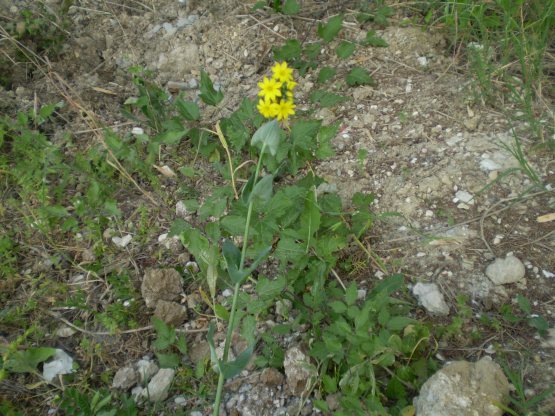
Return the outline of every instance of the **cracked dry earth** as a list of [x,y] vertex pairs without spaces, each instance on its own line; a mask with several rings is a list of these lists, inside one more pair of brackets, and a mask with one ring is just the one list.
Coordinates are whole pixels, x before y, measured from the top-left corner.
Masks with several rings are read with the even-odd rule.
[[[325,87],[351,99],[334,107],[317,109],[312,115],[328,123],[340,121],[341,129],[333,143],[337,155],[314,166],[317,174],[326,179],[348,204],[354,192],[375,193],[374,211],[379,219],[364,244],[384,260],[386,271],[369,264],[355,276],[361,288],[369,288],[387,272],[403,272],[410,287],[419,282],[437,284],[446,301],[449,316],[429,316],[423,308],[418,319],[447,323],[458,311],[457,297],[466,296],[474,317],[495,312],[502,304],[515,302],[516,295],[523,294],[532,302],[534,312],[543,316],[553,328],[555,309],[555,222],[538,222],[536,218],[555,210],[555,166],[529,151],[530,162],[548,189],[528,191],[533,183],[523,174],[510,175],[486,188],[505,171],[519,165],[507,149],[513,142],[513,131],[503,114],[476,101],[467,69],[452,57],[443,34],[400,22],[405,17],[400,10],[388,27],[376,31],[388,43],[388,48],[359,47],[348,60],[339,60],[334,51],[339,39],[322,48],[318,64],[337,68],[337,74]],[[204,122],[211,123],[237,109],[243,97],[256,97],[259,78],[272,66],[271,47],[293,38],[315,41],[317,22],[339,12],[341,2],[304,2],[301,15],[290,17],[262,12],[250,13],[251,3],[231,0],[212,2],[163,0],[138,6],[138,2],[124,1],[120,6],[85,0],[69,12],[75,28],[62,60],[52,63],[53,70],[60,74],[85,105],[120,132],[133,128],[118,113],[124,99],[134,94],[127,68],[138,64],[155,72],[155,81],[166,87],[183,89],[191,99],[197,96],[200,70],[205,69],[226,94],[222,106],[202,112]],[[555,377],[553,344],[539,338],[532,328],[524,333],[507,326],[496,332],[488,328],[477,344],[468,336],[476,321],[470,321],[460,337],[437,345],[437,357],[442,360],[465,359],[473,362],[487,355],[495,359],[498,351],[518,351],[514,359],[526,359],[524,378],[531,395],[551,385]],[[273,415],[299,408],[300,398],[291,394],[281,373],[253,371],[227,384],[225,411],[231,415]],[[508,254],[521,260],[525,273],[510,283],[493,282],[485,270],[496,258],[504,259]],[[376,81],[376,86],[346,87],[343,75],[355,65],[369,69]],[[316,107],[307,100],[311,91],[318,88],[315,71],[299,79],[298,111],[310,111]],[[348,11],[340,38],[363,40],[367,32]],[[52,85],[37,82],[34,88],[45,103],[59,98]],[[526,124],[513,125],[526,150],[533,145]],[[20,105],[31,102],[34,90],[23,82],[17,96]],[[174,218],[174,204],[162,209],[161,234]],[[148,257],[148,251],[158,249],[156,240],[150,247],[132,247],[130,253],[139,258]],[[69,116],[67,130],[86,131],[87,127],[81,119]],[[170,251],[163,258],[168,266],[177,263],[177,254]],[[191,350],[203,350],[203,335],[199,335]],[[300,407],[301,414],[313,414],[309,400]],[[176,170],[180,167],[167,160],[163,162]],[[175,406],[188,406],[186,402],[176,400]],[[167,183],[169,191],[180,184]],[[208,189],[209,183],[198,185]]]

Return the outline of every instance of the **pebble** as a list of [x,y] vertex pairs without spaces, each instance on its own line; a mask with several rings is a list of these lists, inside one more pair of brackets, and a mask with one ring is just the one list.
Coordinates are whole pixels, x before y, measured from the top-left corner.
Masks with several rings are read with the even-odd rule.
[[492,263],[487,266],[485,273],[488,278],[496,285],[501,285],[519,282],[525,277],[525,268],[523,263],[518,258],[511,255],[507,255],[506,258],[498,258]]
[[116,236],[112,237],[112,241],[115,245],[119,247],[124,248],[132,241],[132,236],[128,234],[123,237],[118,237]]
[[417,283],[412,289],[412,293],[418,300],[421,305],[431,314],[444,316],[448,315],[450,310],[449,307],[445,301],[443,295],[435,283]]

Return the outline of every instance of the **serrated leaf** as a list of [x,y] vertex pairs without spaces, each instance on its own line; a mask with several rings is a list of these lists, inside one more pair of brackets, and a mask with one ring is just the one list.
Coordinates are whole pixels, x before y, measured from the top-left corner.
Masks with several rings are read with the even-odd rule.
[[261,277],[258,281],[256,285],[256,292],[261,299],[273,299],[277,297],[285,288],[287,283],[285,275],[281,275],[276,278],[272,280],[265,277]]
[[215,106],[222,101],[223,97],[223,92],[215,90],[212,82],[209,76],[205,71],[201,71],[200,93],[199,96],[206,104],[210,105]]
[[366,69],[359,67],[355,67],[347,74],[346,81],[349,86],[366,85],[376,85],[374,80]]
[[277,61],[287,61],[289,62],[299,58],[301,54],[301,46],[299,41],[295,39],[286,41],[284,45],[278,48],[273,48],[274,54],[274,59]]
[[11,357],[3,363],[3,367],[10,372],[19,373],[31,373],[36,371],[38,364],[45,361],[54,355],[56,352],[56,348],[40,347],[35,348],[30,348],[24,351],[17,351],[9,356]]
[[335,51],[338,57],[343,59],[347,58],[352,55],[355,50],[356,47],[354,43],[347,41],[342,41],[337,47]]
[[320,42],[313,42],[315,43],[310,43],[305,45],[303,51],[304,55],[308,58],[312,60],[314,60],[320,55],[322,47]]
[[188,350],[187,342],[186,338],[184,334],[179,334],[175,343],[175,345],[178,349],[181,354],[187,354]]
[[351,283],[347,289],[345,295],[345,301],[349,306],[354,305],[357,299],[358,295],[358,293],[357,288],[355,283]]
[[272,121],[267,122],[260,127],[254,134],[251,141],[251,145],[261,144],[265,144],[269,150],[273,157],[276,155],[279,143],[280,135],[280,129],[277,120],[273,119]]
[[282,13],[286,15],[293,15],[298,13],[300,9],[300,7],[299,3],[295,0],[286,0],[284,5],[282,7]]
[[197,121],[200,117],[200,112],[199,108],[197,104],[191,101],[185,101],[179,97],[175,103],[176,106],[179,112],[186,120],[191,121]]
[[334,312],[340,314],[341,314],[346,311],[347,307],[346,307],[345,303],[344,303],[340,301],[334,301],[329,304],[329,305]]
[[329,67],[323,67],[319,72],[317,82],[319,83],[323,83],[335,76],[336,72],[337,72],[335,68]]
[[338,15],[333,17],[329,19],[327,24],[319,23],[318,28],[318,34],[323,40],[327,42],[331,42],[338,34],[342,27],[343,17],[342,15]]
[[382,38],[378,36],[377,36],[375,31],[368,31],[365,39],[362,43],[369,46],[376,47],[387,47],[389,46],[387,42]]
[[249,362],[252,355],[254,349],[254,345],[250,345],[245,351],[238,355],[236,359],[230,362],[225,363],[221,363],[221,370],[226,380],[234,377],[240,373],[246,367]]
[[517,301],[520,308],[524,313],[529,314],[532,312],[531,305],[528,299],[520,294],[518,294],[517,297]]
[[314,103],[318,103],[322,107],[330,107],[342,102],[347,101],[348,97],[336,94],[321,90],[317,90],[312,92],[310,96],[310,101]]
[[180,364],[180,359],[178,355],[174,353],[156,353],[156,357],[157,357],[160,368],[177,368]]

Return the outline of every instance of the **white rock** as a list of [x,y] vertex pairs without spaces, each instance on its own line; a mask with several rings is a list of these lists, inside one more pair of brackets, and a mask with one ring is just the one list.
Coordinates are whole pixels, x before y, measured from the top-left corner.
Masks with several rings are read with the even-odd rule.
[[130,132],[134,135],[140,135],[144,134],[144,130],[142,128],[138,127],[133,127],[132,131]]
[[509,384],[500,366],[492,361],[490,357],[485,357],[475,363],[463,361],[452,362],[436,373],[423,384],[418,397],[413,400],[417,416],[500,416],[505,412],[493,403],[506,403],[509,392]]
[[118,388],[126,390],[134,385],[138,382],[139,378],[137,373],[134,368],[130,367],[123,367],[118,370],[115,375],[113,379],[112,388]]
[[56,331],[56,335],[60,337],[65,338],[69,337],[75,334],[76,332],[77,331],[72,328],[64,325],[64,326],[59,327]]
[[542,273],[545,278],[553,278],[555,277],[555,273],[553,273],[549,271],[542,269]]
[[430,313],[436,315],[442,315],[444,316],[449,314],[449,307],[445,301],[443,295],[435,283],[417,283],[412,290],[413,295],[417,298],[420,304]]
[[152,376],[158,372],[159,368],[152,360],[142,359],[137,362],[136,367],[141,383],[143,383],[147,380],[149,380]]
[[486,172],[499,170],[502,168],[499,164],[492,160],[488,158],[485,158],[480,161],[480,168],[481,170]]
[[555,349],[555,327],[553,328],[548,329],[548,334],[547,338],[543,341],[542,340],[541,346],[544,348],[550,348]]
[[422,57],[418,57],[417,60],[419,64],[420,65],[424,67],[428,65],[428,59],[424,56],[420,56]]
[[474,196],[468,192],[466,191],[460,190],[456,192],[455,197],[458,201],[456,202],[460,201],[466,204],[473,205],[474,203]]
[[522,280],[525,274],[525,269],[524,264],[516,257],[512,256],[508,256],[504,259],[498,257],[494,262],[487,266],[485,273],[488,278],[496,285],[500,285],[514,283]]
[[43,369],[43,377],[47,382],[51,382],[56,376],[65,374],[69,374],[73,372],[73,359],[64,351],[60,349],[56,349],[56,351],[52,359],[44,364]]
[[316,371],[310,364],[310,360],[302,350],[298,346],[293,346],[286,351],[284,361],[284,370],[286,377],[287,384],[291,393],[298,396],[302,395],[310,385],[311,378],[316,376]]
[[184,202],[182,201],[178,201],[176,204],[176,216],[181,218],[186,219],[190,216],[190,214],[187,209]]
[[164,368],[159,370],[156,374],[150,381],[147,387],[142,391],[141,396],[148,398],[152,402],[159,402],[164,400],[168,397],[169,389],[175,375],[175,370],[173,369]]
[[112,241],[115,245],[119,247],[124,248],[132,241],[132,236],[128,234],[123,237],[112,237]]

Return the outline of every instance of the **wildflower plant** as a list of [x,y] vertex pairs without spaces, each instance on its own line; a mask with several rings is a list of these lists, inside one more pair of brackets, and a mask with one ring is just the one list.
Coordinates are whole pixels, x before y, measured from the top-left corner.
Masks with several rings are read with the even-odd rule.
[[278,121],[286,122],[288,117],[295,114],[295,106],[293,98],[293,91],[297,84],[293,78],[293,69],[288,66],[287,62],[277,62],[272,68],[273,76],[269,79],[265,76],[262,82],[257,83],[260,89],[258,96],[260,97],[257,108],[261,115],[268,119],[277,118]]

